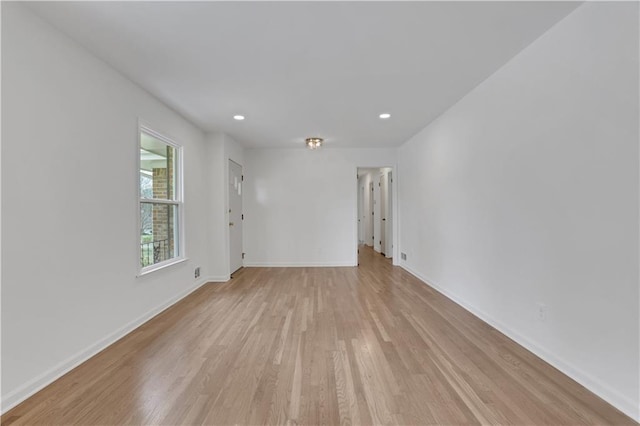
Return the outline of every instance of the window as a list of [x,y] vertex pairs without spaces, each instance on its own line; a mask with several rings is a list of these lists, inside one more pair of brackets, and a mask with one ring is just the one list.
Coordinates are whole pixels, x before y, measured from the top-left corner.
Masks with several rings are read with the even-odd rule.
[[173,142],[167,138],[145,127],[140,127],[139,170],[139,202],[140,214],[139,218],[140,240],[140,267],[142,273],[157,269],[163,266],[174,263],[182,258],[181,238],[182,234],[180,218],[182,214],[181,169],[181,149]]

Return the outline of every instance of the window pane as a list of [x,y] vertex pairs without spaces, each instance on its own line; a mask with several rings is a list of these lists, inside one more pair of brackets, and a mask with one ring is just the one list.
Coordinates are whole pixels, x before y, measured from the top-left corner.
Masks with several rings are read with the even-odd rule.
[[178,205],[141,202],[141,221],[140,250],[141,266],[144,267],[158,263],[179,256],[178,237]]
[[153,181],[151,177],[141,172],[140,177],[140,193],[142,198],[149,198],[147,199],[153,198]]
[[176,176],[176,150],[175,148],[144,132],[141,132],[140,163],[140,193],[142,198],[147,199],[157,199],[176,200],[175,188]]

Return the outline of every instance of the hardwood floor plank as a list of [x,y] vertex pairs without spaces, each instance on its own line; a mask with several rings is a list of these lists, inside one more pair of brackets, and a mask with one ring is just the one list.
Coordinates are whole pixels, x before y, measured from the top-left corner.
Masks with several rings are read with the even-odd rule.
[[279,339],[279,343],[278,350],[274,359],[274,364],[281,364],[282,360],[282,356],[289,333],[289,329],[291,321],[293,314],[293,309],[289,309],[285,318],[280,335]]
[[4,425],[119,425],[123,424],[186,425],[261,425],[368,425],[375,424],[438,425],[506,424],[523,425],[626,425],[637,424],[610,405],[466,311],[368,247],[360,247],[360,268],[242,268],[229,283],[206,285],[5,414],[1,420]]
[[336,388],[340,418],[340,425],[356,425],[361,423],[357,398],[351,369],[349,361],[345,342],[341,339],[338,343],[337,351],[332,352],[333,357]]
[[356,368],[362,381],[362,386],[367,404],[373,423],[377,425],[388,425],[392,424],[392,414],[397,411],[394,407],[390,406],[393,402],[392,396],[385,390],[379,373],[369,358],[366,345],[357,339],[352,339],[351,343],[356,359]]

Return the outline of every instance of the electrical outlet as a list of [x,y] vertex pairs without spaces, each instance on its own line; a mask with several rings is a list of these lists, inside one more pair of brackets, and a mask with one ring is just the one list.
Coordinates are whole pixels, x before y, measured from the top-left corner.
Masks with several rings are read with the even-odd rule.
[[194,277],[197,278],[200,276],[200,267],[196,267],[194,273]]
[[406,260],[407,258],[407,257],[406,253],[401,253],[401,258],[402,260]]
[[537,317],[539,321],[544,322],[547,320],[549,307],[546,304],[542,303],[538,303],[537,306]]

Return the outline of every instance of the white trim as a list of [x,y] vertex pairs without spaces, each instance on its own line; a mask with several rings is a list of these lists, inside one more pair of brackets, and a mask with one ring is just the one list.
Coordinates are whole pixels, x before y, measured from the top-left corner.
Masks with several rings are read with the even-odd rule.
[[557,369],[636,421],[640,423],[640,405],[590,374],[578,368],[572,366],[571,362],[560,358],[538,343],[531,340],[502,322],[469,304],[460,297],[446,290],[432,280],[420,274],[402,262],[401,267],[427,285],[477,317],[532,353]]
[[156,271],[178,264],[182,263],[190,259],[181,257],[176,257],[178,258],[173,258],[142,268],[137,277],[141,277]]
[[[169,136],[163,132],[161,133],[153,129],[159,126],[154,126],[142,119],[138,119],[138,128],[139,132],[143,131],[151,136],[171,145],[175,148],[181,148],[181,145],[176,142],[175,139]],[[141,148],[140,143],[137,148],[139,149]],[[139,157],[139,151],[138,154]]]
[[352,261],[334,261],[332,262],[244,262],[244,267],[353,267],[358,265]]
[[190,288],[182,292],[142,315],[126,324],[118,329],[45,372],[39,375],[13,391],[2,397],[0,404],[1,409],[0,413],[3,414],[70,371],[144,324],[162,312],[174,305],[205,284],[216,280],[209,278],[203,278]]
[[206,282],[226,282],[230,280],[231,279],[230,275],[223,275],[219,276],[208,276]]

